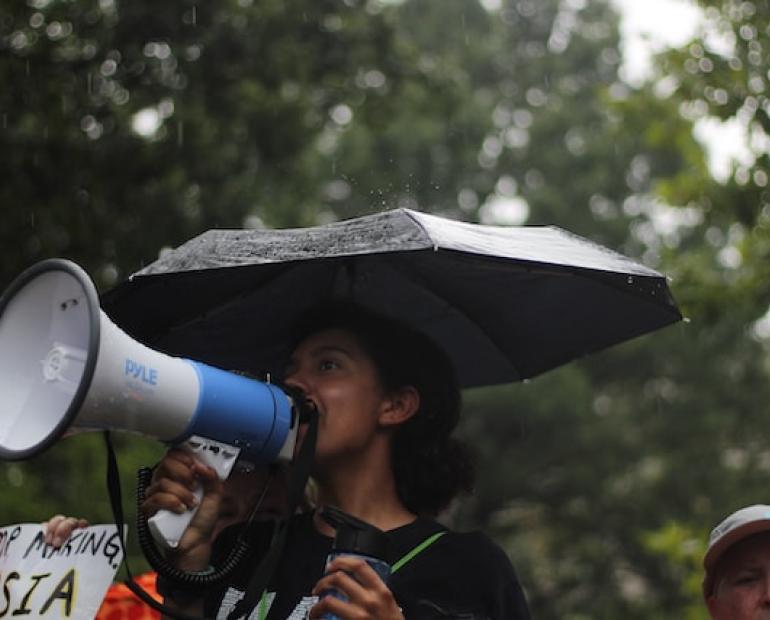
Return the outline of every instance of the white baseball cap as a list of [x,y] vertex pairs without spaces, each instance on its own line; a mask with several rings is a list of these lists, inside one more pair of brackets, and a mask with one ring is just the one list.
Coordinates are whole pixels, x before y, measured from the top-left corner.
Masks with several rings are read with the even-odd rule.
[[729,548],[738,542],[752,535],[770,530],[770,505],[758,504],[740,509],[727,517],[713,529],[710,535],[708,548],[703,560],[705,575],[703,583],[703,592],[706,599],[711,595],[714,585],[714,570],[719,560]]

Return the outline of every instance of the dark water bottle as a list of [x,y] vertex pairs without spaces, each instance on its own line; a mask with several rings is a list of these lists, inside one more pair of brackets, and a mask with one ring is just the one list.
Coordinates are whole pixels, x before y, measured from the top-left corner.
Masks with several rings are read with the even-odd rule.
[[[367,562],[387,585],[390,576],[391,568],[387,560],[388,556],[388,537],[383,531],[334,507],[324,507],[320,515],[336,530],[333,546],[326,560],[326,567],[336,558],[342,556],[350,556],[360,558]],[[348,600],[346,594],[333,589],[324,593],[323,596],[333,596],[344,601]],[[328,613],[323,616],[324,620],[339,620],[338,615]]]

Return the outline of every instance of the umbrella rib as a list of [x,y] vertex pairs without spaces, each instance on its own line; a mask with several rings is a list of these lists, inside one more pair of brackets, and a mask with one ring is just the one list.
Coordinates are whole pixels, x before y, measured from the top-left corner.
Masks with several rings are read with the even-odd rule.
[[[482,325],[468,314],[467,308],[461,306],[456,302],[450,303],[441,295],[434,290],[424,278],[416,279],[414,273],[410,273],[394,265],[394,261],[386,260],[387,264],[403,278],[411,282],[416,286],[424,290],[429,291],[434,298],[440,300],[443,306],[461,316],[462,319],[473,325],[483,337],[500,356],[503,359],[507,361],[517,378],[525,378],[518,367],[492,337]],[[415,252],[424,252],[428,251],[438,253],[446,251],[452,254],[457,253],[450,250],[443,250],[437,247],[432,250],[419,250]]]
[[424,225],[410,210],[404,209],[403,211],[409,218],[418,228],[422,233],[428,243],[429,241],[430,246],[433,251],[438,251],[439,247],[437,243],[433,238],[426,227]]

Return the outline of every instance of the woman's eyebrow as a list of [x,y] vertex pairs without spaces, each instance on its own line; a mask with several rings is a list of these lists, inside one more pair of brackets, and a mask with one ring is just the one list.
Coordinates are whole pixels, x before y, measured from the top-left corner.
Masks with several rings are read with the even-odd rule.
[[[339,353],[349,358],[353,357],[349,350],[339,345],[327,344],[321,344],[309,351],[308,355],[314,359],[329,353]],[[289,360],[284,369],[284,376],[289,375],[293,372],[296,371],[300,364],[299,360],[293,356]]]
[[317,356],[329,353],[340,353],[348,357],[352,357],[352,355],[348,349],[339,345],[327,344],[322,344],[317,347],[311,350],[310,353],[313,356]]
[[732,577],[738,577],[742,575],[758,573],[762,571],[761,565],[757,562],[746,562],[734,568],[732,572]]
[[763,569],[762,563],[758,560],[752,560],[744,563],[740,569],[742,571],[757,571]]

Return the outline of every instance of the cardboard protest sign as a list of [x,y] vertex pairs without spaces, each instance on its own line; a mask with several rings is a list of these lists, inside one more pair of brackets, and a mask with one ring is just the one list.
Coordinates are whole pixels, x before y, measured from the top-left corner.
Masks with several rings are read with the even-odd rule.
[[0,527],[0,618],[22,616],[28,619],[56,620],[61,619],[85,620],[94,618],[122,560],[122,551],[117,528],[113,525],[97,525],[74,531],[69,539],[58,550],[46,544],[43,538],[43,527],[37,522]]

